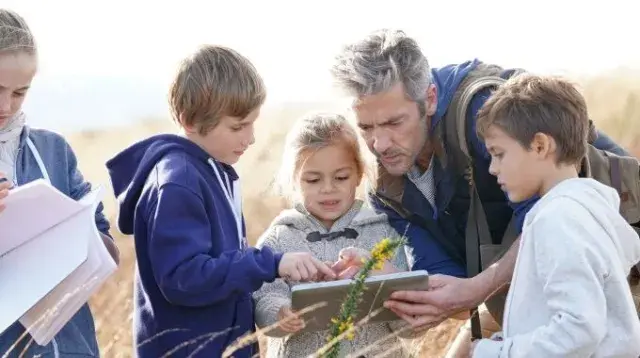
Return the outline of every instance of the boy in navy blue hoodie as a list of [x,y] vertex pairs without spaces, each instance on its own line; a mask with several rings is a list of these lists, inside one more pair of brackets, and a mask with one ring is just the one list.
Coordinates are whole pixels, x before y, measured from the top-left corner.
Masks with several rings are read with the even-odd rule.
[[[134,341],[137,357],[157,358],[168,354],[172,357],[221,357],[224,351],[240,337],[255,330],[252,295],[265,282],[271,282],[278,277],[304,281],[323,275],[336,277],[328,266],[306,253],[280,254],[265,248],[260,250],[247,246],[237,175],[232,166],[254,141],[254,124],[266,96],[263,81],[249,61],[233,50],[218,46],[204,46],[182,63],[170,91],[170,104],[174,120],[181,126],[181,135],[157,135],[134,144],[106,163],[119,204],[118,228],[125,234],[134,234],[137,262],[135,284]],[[258,352],[254,344],[233,352],[234,357],[250,357]]]

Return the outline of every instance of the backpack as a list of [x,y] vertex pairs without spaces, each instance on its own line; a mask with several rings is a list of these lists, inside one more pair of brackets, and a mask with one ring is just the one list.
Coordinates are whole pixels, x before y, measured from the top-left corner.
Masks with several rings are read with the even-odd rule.
[[[518,237],[513,216],[506,229],[500,244],[493,244],[483,207],[475,185],[472,160],[469,149],[470,143],[467,139],[467,110],[474,95],[487,87],[495,89],[508,79],[525,71],[520,69],[506,70],[496,65],[481,63],[466,76],[456,91],[444,119],[436,129],[447,144],[446,149],[447,166],[452,165],[454,172],[465,176],[469,184],[469,193],[470,203],[465,236],[467,267],[469,277],[476,275],[498,260],[510,247]],[[596,148],[592,144],[596,137],[595,128],[591,122],[587,153],[581,164],[580,176],[592,178],[617,190],[620,196],[620,213],[640,234],[640,164],[636,158],[621,156]],[[506,287],[486,300],[485,304],[492,317],[501,324],[507,291]],[[638,311],[640,312],[640,263],[629,273],[629,282]],[[472,310],[471,327],[472,339],[481,338],[480,322],[476,310]]]

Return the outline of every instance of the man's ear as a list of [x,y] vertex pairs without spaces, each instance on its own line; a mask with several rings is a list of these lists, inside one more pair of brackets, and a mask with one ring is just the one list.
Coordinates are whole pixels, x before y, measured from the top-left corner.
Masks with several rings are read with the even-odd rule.
[[438,98],[436,86],[434,84],[430,84],[427,90],[426,103],[426,114],[429,118],[430,117],[434,115],[437,109],[437,106]]

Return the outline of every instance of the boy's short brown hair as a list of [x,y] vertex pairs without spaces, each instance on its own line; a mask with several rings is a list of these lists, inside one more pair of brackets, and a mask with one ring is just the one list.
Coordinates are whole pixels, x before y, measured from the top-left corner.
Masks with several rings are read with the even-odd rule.
[[559,77],[522,74],[510,79],[497,89],[485,103],[478,113],[477,126],[477,132],[480,138],[484,137],[489,127],[496,126],[515,139],[525,148],[529,147],[536,133],[541,133],[551,136],[556,141],[558,154],[556,159],[558,163],[573,164],[580,162],[586,153],[589,124],[589,119],[585,100],[572,83]]
[[182,114],[184,121],[184,125],[194,126],[200,134],[205,135],[217,125],[222,117],[227,116],[244,118],[251,112],[263,105],[266,98],[266,90],[263,80],[251,62],[236,51],[226,47],[214,45],[206,45],[201,47],[189,57],[183,60],[171,85],[169,96],[170,107],[174,121],[180,123],[179,119]]

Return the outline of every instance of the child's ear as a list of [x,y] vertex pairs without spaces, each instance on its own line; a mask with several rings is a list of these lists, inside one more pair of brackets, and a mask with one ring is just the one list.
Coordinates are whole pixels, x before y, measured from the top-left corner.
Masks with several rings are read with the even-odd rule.
[[531,146],[531,150],[535,152],[540,158],[545,158],[555,152],[555,142],[552,137],[542,133],[536,133],[532,141]]
[[182,112],[179,116],[178,120],[180,124],[180,125],[187,133],[192,134],[196,133],[196,131],[195,126],[187,124],[186,115],[183,113]]

